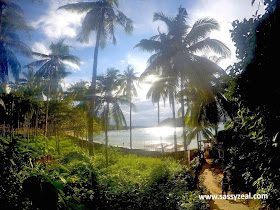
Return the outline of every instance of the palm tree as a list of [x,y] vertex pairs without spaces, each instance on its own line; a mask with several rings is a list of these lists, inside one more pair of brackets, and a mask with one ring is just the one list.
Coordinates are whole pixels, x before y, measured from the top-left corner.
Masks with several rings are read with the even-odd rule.
[[132,149],[132,102],[132,97],[135,96],[137,97],[137,91],[134,82],[138,80],[140,78],[135,75],[138,73],[135,73],[133,68],[129,65],[125,71],[124,70],[124,75],[121,75],[122,85],[121,84],[121,89],[124,95],[125,95],[129,98],[130,104],[130,149]]
[[66,66],[65,62],[70,62],[75,64],[80,65],[80,59],[76,56],[69,54],[70,49],[69,46],[64,44],[64,40],[62,40],[57,43],[50,45],[51,54],[50,55],[35,52],[31,53],[35,56],[41,59],[28,64],[28,67],[32,67],[41,66],[36,74],[43,77],[48,83],[46,93],[47,91],[47,101],[46,110],[45,125],[44,136],[48,135],[47,134],[48,114],[50,95],[51,97],[51,91],[53,90],[55,94],[55,98],[57,99],[57,94],[59,87],[59,81],[70,73],[66,71]]
[[21,65],[16,56],[16,52],[20,53],[25,56],[31,57],[31,51],[29,47],[25,43],[20,40],[20,36],[16,32],[23,32],[29,36],[29,32],[30,28],[27,24],[25,19],[24,12],[19,6],[12,1],[8,0],[2,1],[0,3],[0,65],[1,83],[7,84],[8,78],[9,69],[11,70],[12,74],[16,81],[19,79],[19,74],[21,70]]
[[[122,12],[118,10],[118,0],[99,0],[92,2],[83,2],[65,5],[57,9],[66,9],[64,10],[80,13],[86,13],[82,26],[82,29],[78,37],[78,41],[83,42],[89,42],[89,36],[92,31],[96,31],[96,40],[94,53],[93,66],[93,70],[91,88],[91,96],[89,114],[89,126],[88,128],[89,142],[93,144],[93,127],[95,104],[96,83],[97,67],[97,63],[99,47],[104,48],[108,38],[112,39],[114,45],[116,44],[115,29],[116,24],[117,24],[123,27],[126,33],[130,34],[133,30],[133,24],[132,20],[126,17]],[[93,156],[93,148],[89,148],[89,154]]]
[[[210,50],[225,57],[230,56],[230,50],[225,44],[218,40],[209,38],[209,33],[219,29],[219,23],[215,20],[211,18],[205,18],[197,20],[192,27],[187,25],[187,14],[186,9],[179,7],[178,14],[173,18],[161,13],[154,13],[154,22],[159,20],[165,23],[167,27],[167,33],[164,35],[167,39],[166,44],[164,47],[153,37],[149,40],[141,40],[142,48],[156,53],[150,57],[149,61],[150,65],[145,71],[148,73],[153,72],[157,72],[172,71],[178,78],[180,86],[180,101],[182,113],[183,136],[185,151],[187,150],[186,138],[185,119],[184,100],[185,102],[184,90],[186,86],[198,85],[204,88],[204,84],[210,76],[214,77],[218,75],[225,75],[224,71],[219,66],[208,59],[197,55],[198,52],[202,52],[206,50]],[[148,42],[152,45],[147,46]],[[168,68],[165,67],[169,64]]]
[[[169,94],[168,79],[164,78],[159,78],[158,80],[153,83],[147,93],[147,99],[152,99],[152,103],[154,104],[157,103],[158,113],[158,127],[160,123],[160,98],[162,98],[164,102],[164,106],[165,105],[165,101]],[[162,152],[164,152],[163,142],[162,141],[162,136],[160,136],[160,139],[162,148]],[[174,133],[176,136],[176,131]],[[171,102],[170,105],[172,104]],[[175,113],[175,108],[174,111]],[[174,146],[176,145],[175,143]]]
[[159,116],[159,104],[160,98],[163,98],[164,102],[164,104],[167,97],[169,99],[169,103],[172,110],[172,114],[174,131],[173,140],[174,138],[174,149],[176,153],[177,151],[177,144],[176,125],[176,116],[175,105],[176,91],[177,87],[176,86],[177,82],[176,81],[176,77],[175,77],[171,75],[165,75],[167,76],[162,76],[156,81],[152,84],[148,92],[147,93],[147,98],[152,98],[152,103],[158,103],[158,124],[160,123]]
[[131,104],[130,100],[125,96],[118,96],[120,86],[122,81],[120,80],[120,76],[117,70],[113,68],[109,68],[111,69],[107,69],[107,74],[98,78],[97,83],[98,81],[97,91],[101,94],[97,98],[96,115],[100,117],[104,121],[105,138],[105,147],[106,165],[107,167],[109,162],[108,157],[108,134],[109,124],[110,120],[113,120],[115,124],[119,127],[126,126],[126,121],[122,111],[119,104]]
[[159,107],[160,98],[162,98],[165,105],[165,101],[168,96],[168,86],[165,78],[160,78],[152,84],[149,89],[146,96],[148,98],[146,99],[151,99],[153,104],[157,103],[158,107],[158,125],[160,122],[160,105]]
[[169,61],[172,56],[172,52],[170,51],[170,47],[172,44],[170,37],[166,34],[162,33],[161,34],[159,30],[159,34],[152,37],[148,40],[147,39],[143,39],[134,47],[138,47],[143,50],[150,52],[156,52],[148,60],[148,66],[145,70],[140,77],[142,81],[150,75],[156,75],[162,78],[158,83],[161,87],[165,86],[165,88],[168,92],[168,96],[172,111],[174,131],[174,149],[177,153],[177,143],[176,126],[175,101],[178,81],[173,71],[171,71],[172,67]]

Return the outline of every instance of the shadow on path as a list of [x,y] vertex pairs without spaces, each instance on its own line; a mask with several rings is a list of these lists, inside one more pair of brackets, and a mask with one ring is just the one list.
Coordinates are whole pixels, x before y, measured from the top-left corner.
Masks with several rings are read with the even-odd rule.
[[[212,167],[213,161],[212,159],[208,159],[207,158],[206,163],[203,164],[202,169],[199,174],[200,180],[202,180],[202,183],[207,189],[210,193],[210,195],[218,195],[218,196],[222,194],[222,188],[220,184],[219,183],[223,175],[223,171],[218,167]],[[211,200],[210,201],[210,209],[212,210],[216,209],[217,210],[248,210],[250,209],[247,205],[243,204],[244,200],[231,200],[217,199],[213,199]]]

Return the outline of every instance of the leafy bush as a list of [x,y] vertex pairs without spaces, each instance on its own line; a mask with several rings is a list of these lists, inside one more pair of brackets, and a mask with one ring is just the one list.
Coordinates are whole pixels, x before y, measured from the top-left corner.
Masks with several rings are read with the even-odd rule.
[[[218,139],[222,140],[227,149],[225,156],[226,170],[230,170],[231,188],[236,193],[242,192],[261,193],[268,194],[269,199],[262,201],[267,205],[273,208],[279,207],[280,188],[279,163],[280,160],[279,149],[274,143],[273,136],[269,135],[264,128],[262,117],[260,114],[255,114],[244,108],[241,108],[233,121],[230,121],[226,131],[223,132],[222,135],[218,135]],[[275,140],[278,136],[274,136]]]
[[[1,139],[1,155],[3,161],[1,167],[5,164],[6,168],[1,175],[6,181],[1,186],[1,199],[6,198],[4,205],[4,209],[26,209],[35,208],[46,201],[38,202],[44,198],[39,196],[49,189],[53,192],[53,199],[57,194],[58,206],[59,209],[168,209],[197,209],[204,206],[203,201],[199,203],[196,199],[198,194],[193,193],[194,187],[194,183],[189,171],[183,166],[171,159],[165,158],[139,157],[135,155],[124,155],[118,149],[112,148],[109,149],[109,167],[105,168],[105,161],[103,148],[95,152],[95,156],[91,157],[87,156],[84,151],[68,143],[68,148],[63,148],[61,156],[51,153],[49,149],[48,155],[55,157],[55,161],[51,162],[36,162],[37,157],[41,158],[44,153],[45,142],[37,140],[32,143],[27,143],[23,141],[14,142],[13,144],[5,139]],[[33,194],[23,190],[33,178],[37,182],[42,184],[40,186],[46,185],[46,189],[40,188],[32,190]],[[52,144],[54,140],[50,139],[48,147]],[[42,150],[36,152],[36,147]],[[7,192],[10,186],[14,186],[13,187]],[[38,196],[41,198],[34,201]],[[14,166],[18,164],[18,168]]]

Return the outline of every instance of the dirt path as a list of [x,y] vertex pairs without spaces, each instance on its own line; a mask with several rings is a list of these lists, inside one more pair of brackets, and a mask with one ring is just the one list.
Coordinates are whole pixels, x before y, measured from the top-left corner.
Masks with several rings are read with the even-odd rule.
[[[199,175],[199,179],[202,180],[202,184],[209,190],[211,195],[221,195],[222,193],[221,185],[219,185],[219,181],[220,181],[223,175],[222,172],[217,169],[213,168],[211,168],[212,163],[212,159],[207,159],[207,163],[204,164],[202,169]],[[210,208],[211,210],[215,209],[220,210],[249,210],[250,208],[246,205],[242,203],[242,200],[235,200],[237,201],[232,200],[216,199],[210,201]]]

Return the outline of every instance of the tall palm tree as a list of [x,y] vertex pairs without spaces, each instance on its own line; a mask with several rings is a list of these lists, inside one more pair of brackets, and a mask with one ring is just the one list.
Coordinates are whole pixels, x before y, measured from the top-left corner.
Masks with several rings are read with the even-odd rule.
[[[157,103],[158,113],[158,127],[160,123],[160,99],[162,98],[164,102],[164,106],[165,104],[166,98],[167,98],[169,94],[169,90],[167,81],[165,81],[169,79],[163,78],[159,78],[157,81],[152,84],[146,95],[147,99],[152,99],[152,103],[154,104]],[[162,152],[164,152],[164,148],[162,140],[162,136],[160,136],[160,139],[162,148]],[[176,130],[174,133],[176,137]],[[173,103],[170,103],[170,107],[171,105]],[[175,108],[174,111],[175,113]],[[174,146],[176,145],[175,143]]]
[[[96,31],[96,40],[94,53],[93,66],[92,80],[91,87],[91,96],[89,114],[89,126],[88,128],[89,142],[93,144],[93,127],[95,104],[96,83],[97,67],[97,63],[99,47],[104,48],[108,38],[112,39],[114,45],[116,43],[115,30],[116,24],[121,26],[124,28],[125,32],[129,34],[133,31],[133,24],[132,20],[125,16],[125,14],[118,10],[118,0],[99,0],[92,2],[83,2],[65,5],[57,9],[66,9],[64,10],[80,13],[87,13],[83,21],[82,28],[77,41],[84,42],[89,42],[89,36],[92,31]],[[93,156],[93,148],[89,148],[89,154]]]
[[15,80],[19,80],[19,74],[21,70],[21,65],[17,58],[15,53],[18,52],[25,56],[31,57],[31,51],[29,47],[25,43],[21,41],[18,32],[24,32],[29,38],[29,32],[30,28],[27,24],[25,18],[24,11],[16,4],[10,0],[2,0],[0,3],[0,65],[1,83],[7,83],[9,70],[10,69]]
[[99,92],[99,96],[97,97],[97,101],[96,112],[97,116],[101,117],[104,123],[105,137],[105,150],[106,162],[106,166],[108,166],[108,134],[109,124],[110,120],[113,120],[115,124],[119,127],[126,126],[126,121],[122,111],[119,104],[131,104],[130,100],[125,96],[119,96],[119,89],[121,84],[120,75],[118,74],[118,70],[114,69],[115,68],[111,68],[107,70],[107,74],[103,76],[97,78],[98,85],[96,90]]
[[140,78],[135,75],[138,73],[135,73],[133,68],[129,65],[126,70],[125,70],[123,75],[121,75],[122,85],[121,84],[121,89],[124,95],[125,95],[129,98],[130,104],[130,149],[132,149],[132,97],[135,96],[137,97],[137,91],[136,89],[135,82]]
[[[219,23],[215,20],[211,18],[205,18],[197,20],[192,27],[187,25],[187,14],[186,9],[179,7],[178,13],[174,18],[161,13],[154,13],[154,21],[161,21],[165,23],[167,27],[167,31],[165,36],[168,41],[166,41],[167,46],[163,48],[153,36],[151,40],[141,40],[142,48],[156,53],[149,58],[150,67],[145,70],[147,73],[154,72],[172,71],[178,78],[180,86],[180,101],[182,113],[183,136],[185,151],[187,150],[186,137],[184,101],[185,101],[184,90],[186,86],[197,85],[204,86],[204,82],[211,76],[226,74],[219,66],[208,59],[196,54],[206,50],[210,50],[225,57],[230,56],[230,50],[225,44],[218,40],[209,38],[209,34],[214,30],[219,30]],[[167,63],[169,67],[165,68]],[[150,42],[150,46],[146,45]]]
[[172,44],[170,37],[166,34],[159,31],[159,34],[154,36],[149,39],[142,39],[138,45],[134,46],[149,52],[155,52],[148,60],[148,66],[145,70],[140,77],[142,81],[150,75],[156,75],[162,78],[158,83],[161,87],[165,87],[168,92],[168,96],[172,111],[174,131],[174,149],[177,153],[177,144],[176,125],[176,121],[175,102],[177,87],[178,83],[176,75],[173,71],[171,71],[172,67],[170,62],[169,62],[172,56],[172,52],[170,51],[170,47]]
[[174,141],[174,149],[176,153],[177,151],[177,144],[176,125],[176,116],[175,105],[176,91],[177,87],[176,86],[177,82],[176,81],[176,77],[175,77],[171,75],[165,75],[167,76],[162,76],[156,81],[152,84],[148,92],[147,93],[147,98],[152,98],[152,103],[158,103],[158,124],[160,123],[159,116],[159,104],[160,98],[163,98],[164,102],[164,104],[167,97],[169,99],[169,103],[172,110],[172,114],[174,131],[173,137]]
[[146,99],[151,99],[153,104],[157,103],[158,107],[158,125],[160,122],[160,105],[159,107],[160,99],[162,98],[165,104],[166,99],[168,96],[168,86],[165,80],[167,80],[164,78],[160,78],[152,84],[149,89],[146,96],[148,98]]
[[31,67],[41,66],[37,72],[36,71],[37,75],[42,76],[48,83],[46,92],[47,94],[47,99],[46,112],[45,123],[44,136],[48,135],[47,134],[48,114],[49,105],[49,101],[51,96],[51,91],[55,92],[55,97],[57,100],[57,92],[59,88],[59,81],[70,73],[66,71],[66,66],[65,62],[70,62],[75,64],[80,65],[80,59],[76,56],[69,54],[70,50],[69,46],[64,44],[64,39],[55,44],[52,43],[50,46],[51,53],[49,55],[35,52],[31,53],[40,59],[27,65]]

